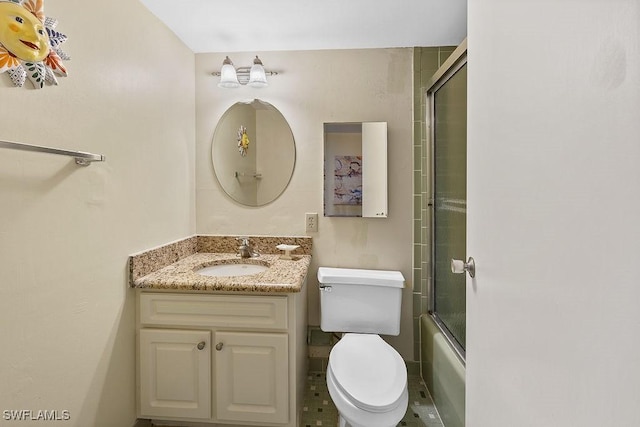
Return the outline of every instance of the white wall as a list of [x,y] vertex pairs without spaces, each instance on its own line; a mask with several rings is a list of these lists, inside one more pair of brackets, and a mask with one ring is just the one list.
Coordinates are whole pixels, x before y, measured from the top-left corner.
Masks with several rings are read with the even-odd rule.
[[[70,77],[59,78],[60,85],[39,90],[12,87],[8,74],[0,74],[0,139],[106,154],[107,161],[84,168],[76,166],[70,158],[0,149],[0,410],[69,410],[72,426],[132,426],[135,420],[134,369],[135,340],[134,293],[127,288],[127,260],[128,254],[195,233],[194,110],[194,55],[137,1],[45,1],[45,14],[60,20],[57,29],[70,37],[62,47],[73,59],[65,61]],[[23,421],[10,422],[2,418],[1,425],[33,425]]]
[[[249,65],[257,53],[267,68],[282,72],[270,79],[270,86],[262,89],[243,87],[233,90],[217,88],[217,78],[210,74],[220,69],[225,54],[196,54],[196,103],[197,231],[202,234],[263,235],[305,235],[304,212],[317,212],[319,216],[319,233],[313,233],[314,246],[309,285],[309,300],[310,324],[319,325],[318,314],[319,307],[316,274],[318,266],[354,267],[401,270],[407,280],[403,303],[403,313],[400,337],[388,339],[407,360],[413,360],[413,339],[411,294],[412,232],[412,104],[412,49],[372,49],[364,50],[229,53],[236,66]],[[259,98],[275,105],[288,121],[295,139],[297,154],[295,171],[288,188],[278,200],[264,207],[252,208],[238,205],[224,194],[216,181],[211,164],[211,141],[217,122],[229,106],[238,101]],[[323,122],[386,121],[389,127],[389,219],[323,218]]]
[[489,0],[469,3],[468,158],[469,205],[468,254],[477,260],[476,280],[468,284],[467,377],[467,427],[585,426],[639,426],[640,342],[640,290],[636,265],[640,255],[640,119],[640,4],[637,0],[519,1]]

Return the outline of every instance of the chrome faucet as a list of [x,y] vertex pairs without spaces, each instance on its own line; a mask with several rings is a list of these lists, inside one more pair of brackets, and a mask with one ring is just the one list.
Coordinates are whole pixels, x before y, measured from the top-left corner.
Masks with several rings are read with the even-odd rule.
[[238,252],[237,256],[244,258],[249,258],[261,256],[249,243],[249,238],[245,237],[238,237],[237,240],[241,242],[240,246],[238,248]]

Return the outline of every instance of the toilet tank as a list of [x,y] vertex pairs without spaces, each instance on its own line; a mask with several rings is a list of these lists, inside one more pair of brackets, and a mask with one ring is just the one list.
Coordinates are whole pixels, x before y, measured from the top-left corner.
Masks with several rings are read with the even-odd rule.
[[320,267],[318,271],[318,279],[320,287],[320,304],[321,330],[328,332],[347,332],[368,333],[388,335],[399,335],[402,292],[404,285],[404,278],[401,272],[397,271],[355,269]]

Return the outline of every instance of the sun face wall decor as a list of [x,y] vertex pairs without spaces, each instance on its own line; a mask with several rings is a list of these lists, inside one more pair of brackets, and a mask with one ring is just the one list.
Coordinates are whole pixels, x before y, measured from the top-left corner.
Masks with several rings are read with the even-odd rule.
[[57,20],[44,16],[43,0],[0,0],[0,73],[8,72],[13,84],[18,87],[22,87],[28,77],[36,89],[44,88],[45,83],[58,85],[55,75],[66,76],[67,72],[61,61],[70,59],[68,55],[60,49],[60,45],[67,40],[67,36],[55,30]]

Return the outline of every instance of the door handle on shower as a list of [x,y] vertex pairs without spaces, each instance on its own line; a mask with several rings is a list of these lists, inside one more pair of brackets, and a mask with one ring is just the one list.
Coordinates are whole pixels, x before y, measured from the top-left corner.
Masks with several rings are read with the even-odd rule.
[[451,259],[451,269],[452,273],[459,274],[464,274],[466,271],[472,279],[475,277],[475,260],[471,257],[469,257],[467,263],[462,260]]

